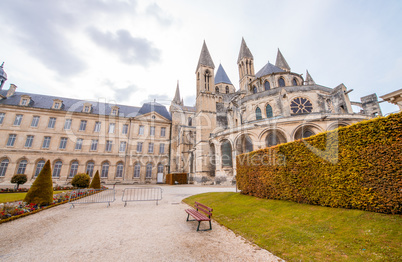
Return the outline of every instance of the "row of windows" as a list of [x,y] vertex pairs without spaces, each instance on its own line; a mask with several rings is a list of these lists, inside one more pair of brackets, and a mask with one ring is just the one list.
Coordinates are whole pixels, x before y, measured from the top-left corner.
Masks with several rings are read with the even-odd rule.
[[[23,118],[23,114],[16,114],[13,125],[16,126],[20,126]],[[49,117],[48,128],[54,129],[56,122],[56,117]],[[40,118],[40,116],[34,116],[31,123],[31,127],[38,127]],[[65,119],[64,130],[70,130],[72,125],[72,119]],[[86,131],[87,125],[87,120],[81,120],[79,128],[79,131]],[[95,124],[93,132],[101,132],[101,122],[97,121]],[[108,133],[115,133],[115,123],[109,123]],[[122,134],[128,134],[128,124],[124,124],[122,127]],[[165,138],[166,134],[166,127],[161,127],[160,136]],[[155,126],[150,126],[150,135],[155,137]],[[140,124],[139,129],[139,135],[144,135],[144,126]],[[0,124],[4,122],[5,113],[0,113]]]
[[[52,178],[59,178],[63,164],[62,165],[62,161],[56,161],[53,167]],[[72,178],[77,174],[78,170],[79,162],[77,161],[73,161],[70,166],[70,170],[67,178]],[[4,177],[8,167],[9,161],[8,159],[3,159],[0,163],[0,177]],[[107,178],[109,174],[109,169],[110,165],[109,162],[103,162],[101,168],[101,178]],[[116,171],[115,178],[123,178],[124,165],[122,161],[116,164]],[[25,159],[20,161],[18,165],[17,174],[25,174],[28,162]],[[91,178],[94,174],[94,170],[95,164],[93,161],[89,161],[86,165],[85,173],[87,173]],[[38,176],[45,164],[45,160],[41,160],[37,162],[35,170],[34,177]],[[140,178],[141,167],[141,163],[136,163],[134,167],[134,173],[133,178]],[[146,178],[151,178],[153,166],[151,162],[146,165]],[[160,162],[157,166],[157,173],[163,173],[163,166]]]
[[[17,135],[15,134],[10,134],[7,143],[7,147],[13,147],[15,143]],[[42,149],[48,149],[50,145],[51,140],[51,136],[45,136],[42,145]],[[91,139],[90,151],[97,151],[98,147],[99,141],[98,139]],[[28,135],[26,139],[25,146],[27,148],[31,148],[33,143],[34,137],[33,135]],[[69,139],[65,137],[61,137],[60,140],[59,149],[66,149],[68,140]],[[113,141],[109,140],[106,140],[105,151],[111,153],[113,145]],[[75,145],[75,150],[81,150],[83,143],[83,138],[78,138]],[[127,141],[120,141],[119,152],[126,152]],[[148,153],[154,153],[154,143],[148,143]],[[165,151],[165,144],[160,143],[159,148],[159,153],[164,155]],[[142,152],[143,142],[137,142],[137,152],[140,153]]]
[[[265,81],[264,84],[264,91],[270,90],[271,88],[270,82],[269,81]],[[278,86],[281,87],[285,87],[285,82],[283,78],[282,77],[278,79]],[[298,82],[296,78],[293,78],[292,82],[293,86],[297,86],[298,84]],[[258,90],[256,86],[253,86],[252,90],[254,94],[258,92]]]
[[[220,92],[219,88],[217,85],[215,88],[215,93],[219,94]],[[229,88],[227,85],[225,88],[225,93],[228,94],[229,94]]]
[[[308,99],[300,97],[293,99],[290,104],[291,113],[296,114],[307,114],[312,112],[313,108],[312,104]],[[265,110],[266,113],[266,117],[269,118],[273,117],[273,113],[272,108],[268,103]],[[256,120],[260,120],[263,118],[261,109],[258,106],[255,111],[256,119]]]

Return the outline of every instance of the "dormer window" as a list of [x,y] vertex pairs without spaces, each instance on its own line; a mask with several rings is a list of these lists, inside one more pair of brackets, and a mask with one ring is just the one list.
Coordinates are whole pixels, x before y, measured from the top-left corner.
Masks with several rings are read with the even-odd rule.
[[21,96],[20,105],[23,106],[28,106],[31,100],[31,97],[27,95],[23,95]]
[[119,107],[115,106],[114,105],[111,109],[111,115],[117,116],[119,111]]
[[59,99],[55,99],[53,100],[53,104],[52,108],[55,109],[61,109],[62,107],[62,105],[63,101]]
[[92,104],[90,103],[85,103],[83,107],[82,112],[86,113],[90,113],[92,108]]

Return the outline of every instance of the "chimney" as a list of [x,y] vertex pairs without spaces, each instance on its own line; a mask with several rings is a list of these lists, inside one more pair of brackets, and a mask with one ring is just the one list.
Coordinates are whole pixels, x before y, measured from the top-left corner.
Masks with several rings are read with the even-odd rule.
[[17,86],[13,84],[10,84],[10,87],[8,91],[6,96],[9,97],[14,95],[15,93],[15,89],[16,91]]

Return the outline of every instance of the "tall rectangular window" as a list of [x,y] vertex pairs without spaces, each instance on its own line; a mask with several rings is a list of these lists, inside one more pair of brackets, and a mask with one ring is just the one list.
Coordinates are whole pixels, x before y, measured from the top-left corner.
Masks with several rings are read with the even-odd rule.
[[14,145],[16,138],[16,134],[10,134],[7,142],[7,146],[11,146],[10,147],[14,146]]
[[60,141],[59,149],[65,149],[66,147],[67,142],[67,138],[63,137],[62,137]]
[[111,152],[112,150],[112,141],[108,140],[107,139],[106,144],[105,151],[107,152]]
[[127,134],[128,132],[128,124],[124,124],[122,130],[122,134]]
[[28,135],[26,140],[25,147],[29,148],[33,146],[32,145],[34,137],[33,135]]
[[82,149],[83,139],[79,138],[78,138],[76,142],[75,149],[76,150],[81,150]]
[[161,127],[161,132],[160,136],[163,137],[167,136],[166,135],[166,127]]
[[126,143],[127,142],[123,141],[121,142],[120,143],[119,152],[125,152],[126,148]]
[[154,144],[152,143],[147,144],[149,145],[148,149],[148,153],[153,153],[154,151]]
[[14,124],[12,125],[17,126],[19,126],[21,123],[23,116],[24,115],[18,114],[17,114],[15,118]]
[[42,146],[42,148],[49,148],[51,139],[51,137],[47,136],[45,136],[44,139]]
[[98,140],[96,139],[92,139],[91,143],[91,147],[90,150],[92,151],[96,151],[97,150]]
[[159,154],[164,154],[165,152],[165,144],[161,144],[160,143]]
[[142,152],[142,148],[143,142],[138,142],[137,145],[137,151],[138,153]]
[[65,119],[64,131],[65,130],[70,130],[71,129],[72,119]]
[[4,120],[5,116],[5,113],[0,113],[0,124],[2,124]]
[[88,162],[87,165],[86,169],[86,173],[91,177],[93,176],[94,166],[94,162]]
[[144,135],[144,126],[140,125],[142,126],[139,126],[139,135]]
[[31,123],[31,127],[38,127],[40,116],[33,116],[32,122]]
[[155,135],[155,126],[151,126],[150,129],[150,135],[153,136]]
[[101,126],[101,122],[95,122],[94,132],[100,132]]
[[134,172],[134,178],[139,178],[140,176],[140,165],[138,162],[136,165],[135,163]]
[[80,127],[79,126],[79,131],[85,131],[86,129],[87,121],[85,120],[81,120]]
[[56,119],[57,118],[52,117],[50,118],[49,119],[48,128],[54,128],[55,127]]
[[109,133],[114,133],[115,127],[115,123],[110,123],[109,126]]

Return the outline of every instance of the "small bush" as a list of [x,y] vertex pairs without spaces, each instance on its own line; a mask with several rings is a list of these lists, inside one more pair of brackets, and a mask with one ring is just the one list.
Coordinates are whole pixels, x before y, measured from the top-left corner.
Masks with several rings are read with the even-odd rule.
[[72,183],[72,186],[80,188],[86,188],[88,187],[90,182],[90,178],[88,174],[82,173],[78,174],[76,174],[72,180],[71,185]]
[[24,202],[42,205],[48,205],[52,203],[53,199],[53,185],[52,181],[51,172],[50,161],[48,160],[45,164],[38,176],[35,180],[25,197]]
[[17,191],[18,189],[20,184],[25,184],[27,181],[27,176],[24,174],[15,174],[11,179],[11,183],[17,184]]
[[92,179],[91,183],[89,187],[92,188],[96,189],[100,189],[101,187],[99,172],[97,170],[96,172],[93,179]]

